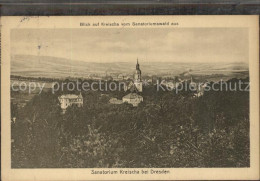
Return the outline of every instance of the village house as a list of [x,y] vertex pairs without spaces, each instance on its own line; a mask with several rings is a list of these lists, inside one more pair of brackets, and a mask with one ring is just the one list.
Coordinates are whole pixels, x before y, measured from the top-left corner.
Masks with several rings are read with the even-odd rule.
[[198,84],[193,81],[192,76],[191,79],[190,85],[192,89],[196,91],[193,95],[193,97],[200,97],[204,95],[205,88],[206,88],[208,84],[207,82],[203,84],[198,83],[200,84]]
[[109,101],[110,104],[122,104],[124,102],[122,100],[115,98],[111,98]]
[[83,98],[81,94],[81,93],[78,95],[72,94],[68,94],[62,95],[58,98],[60,102],[60,105],[63,110],[64,110],[68,109],[66,108],[72,105],[77,105],[78,107],[82,107],[83,105]]
[[122,101],[133,105],[134,107],[139,106],[137,105],[141,102],[143,102],[143,97],[139,95],[136,93],[130,93],[128,94],[122,98]]

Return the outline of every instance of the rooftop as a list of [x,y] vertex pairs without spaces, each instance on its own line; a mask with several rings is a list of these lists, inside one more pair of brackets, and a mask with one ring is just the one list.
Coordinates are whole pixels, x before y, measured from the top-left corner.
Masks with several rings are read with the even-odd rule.
[[66,95],[62,95],[58,98],[65,99],[73,99],[82,98],[82,97],[81,93],[80,95],[70,94],[64,94]]
[[122,98],[133,99],[139,98],[137,99],[142,98],[144,98],[136,93],[130,93],[128,94]]

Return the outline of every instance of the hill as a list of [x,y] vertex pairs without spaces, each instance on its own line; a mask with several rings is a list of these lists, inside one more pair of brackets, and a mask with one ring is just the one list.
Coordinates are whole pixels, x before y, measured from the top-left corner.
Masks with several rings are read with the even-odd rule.
[[[11,58],[11,74],[16,75],[34,77],[60,78],[71,77],[87,77],[90,75],[102,75],[114,73],[121,74],[132,75],[135,69],[135,60],[132,62],[108,62],[104,63],[96,62],[88,62],[66,59],[62,58],[42,56],[22,55],[12,55]],[[199,75],[213,75],[215,74],[227,76],[241,77],[248,76],[248,65],[244,63],[192,63],[170,62],[144,62],[140,61],[140,65],[143,75],[173,76],[186,74]]]

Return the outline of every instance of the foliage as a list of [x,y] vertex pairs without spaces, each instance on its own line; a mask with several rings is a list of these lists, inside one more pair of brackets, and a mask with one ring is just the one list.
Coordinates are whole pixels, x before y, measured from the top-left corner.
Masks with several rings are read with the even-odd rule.
[[[57,97],[61,92],[54,94],[48,92],[35,96],[24,108],[18,109],[12,104],[12,115],[17,117],[16,123],[12,123],[12,159],[12,167],[20,167],[24,168],[33,167],[128,167],[249,167],[249,93],[242,91],[207,91],[202,97],[194,98],[191,92],[183,92],[179,94],[167,91],[157,91],[153,85],[145,88],[142,94],[145,101],[135,108],[128,104],[114,105],[108,103],[109,98],[119,94],[123,96],[123,92],[109,92],[105,95],[101,95],[101,92],[95,91],[83,92],[84,102],[84,107],[70,106],[63,115],[60,109]],[[237,82],[236,78],[230,81]]]

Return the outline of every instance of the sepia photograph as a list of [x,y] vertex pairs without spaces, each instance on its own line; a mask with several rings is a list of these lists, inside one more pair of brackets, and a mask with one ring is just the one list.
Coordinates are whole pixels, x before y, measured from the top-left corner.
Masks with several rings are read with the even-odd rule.
[[[89,175],[152,175],[173,177],[171,169],[184,168],[199,168],[246,169],[255,168],[256,164],[252,162],[252,158],[258,158],[255,154],[259,149],[259,101],[257,85],[251,83],[259,81],[259,65],[257,44],[254,38],[253,32],[258,32],[258,20],[255,16],[229,17],[227,21],[233,20],[239,24],[226,26],[224,18],[204,18],[205,23],[211,21],[210,26],[202,24],[199,17],[192,23],[189,19],[162,17],[154,18],[144,18],[124,17],[117,19],[101,17],[87,18],[82,17],[73,22],[70,18],[38,17],[17,17],[8,32],[8,51],[4,52],[4,57],[9,57],[8,70],[5,79],[8,83],[1,87],[8,90],[10,110],[9,120],[3,120],[10,131],[9,152],[10,170],[37,169],[88,169]],[[252,98],[256,98],[253,106]],[[217,25],[213,27],[214,19]]]

